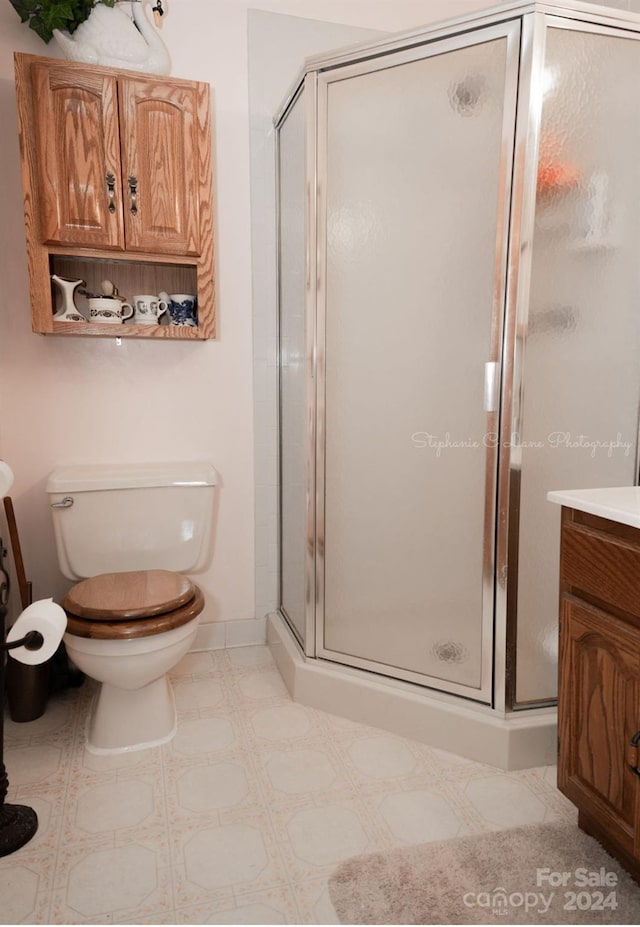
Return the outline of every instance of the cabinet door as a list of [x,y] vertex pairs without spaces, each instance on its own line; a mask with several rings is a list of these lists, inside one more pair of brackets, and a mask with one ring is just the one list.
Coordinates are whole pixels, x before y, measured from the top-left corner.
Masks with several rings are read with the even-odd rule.
[[125,233],[127,249],[169,254],[196,255],[200,253],[199,207],[200,177],[199,166],[201,154],[198,142],[198,109],[199,85],[187,86],[159,80],[121,79],[119,83],[122,142],[122,177],[125,188]]
[[37,168],[41,238],[44,243],[62,243],[98,248],[122,249],[124,245],[121,206],[120,144],[117,111],[117,87],[115,78],[81,69],[70,69],[63,64],[57,66],[34,64],[31,72],[37,152]]
[[640,850],[638,831],[640,796],[639,779],[627,761],[630,739],[640,727],[640,632],[617,618],[566,595],[562,598],[559,685],[559,752],[558,781],[560,789],[587,815],[607,832],[615,843],[628,853],[637,856]]

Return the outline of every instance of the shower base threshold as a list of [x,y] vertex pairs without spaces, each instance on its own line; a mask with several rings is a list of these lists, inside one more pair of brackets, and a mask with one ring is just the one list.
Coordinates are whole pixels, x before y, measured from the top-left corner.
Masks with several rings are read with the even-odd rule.
[[267,624],[267,642],[280,673],[294,701],[442,749],[507,771],[555,764],[557,745],[557,713],[555,708],[537,708],[504,714],[486,706],[357,669],[305,656],[280,613],[270,613]]

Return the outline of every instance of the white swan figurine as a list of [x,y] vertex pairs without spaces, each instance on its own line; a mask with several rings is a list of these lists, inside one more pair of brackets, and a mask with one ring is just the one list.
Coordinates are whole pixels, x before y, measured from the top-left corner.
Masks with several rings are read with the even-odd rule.
[[[53,33],[60,49],[67,59],[91,64],[143,71],[158,74],[170,74],[170,59],[168,51],[158,32],[148,19],[143,8],[143,0],[132,0],[128,3],[120,3],[112,8],[97,2],[87,20],[78,27],[72,37],[68,32],[54,29]],[[118,7],[124,7],[131,9],[131,16]]]

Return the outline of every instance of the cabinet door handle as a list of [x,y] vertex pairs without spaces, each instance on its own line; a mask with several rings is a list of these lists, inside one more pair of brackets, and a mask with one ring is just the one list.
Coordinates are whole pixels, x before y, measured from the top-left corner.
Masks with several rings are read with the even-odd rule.
[[136,177],[131,174],[128,178],[130,197],[130,211],[133,215],[137,215],[138,210],[137,203],[137,186],[138,182]]
[[627,754],[628,765],[635,774],[640,777],[640,769],[638,768],[639,756],[640,730],[633,735],[631,739]]
[[115,174],[111,172],[106,172],[106,181],[108,193],[108,211],[113,214],[116,210],[115,201],[115,183],[116,181]]

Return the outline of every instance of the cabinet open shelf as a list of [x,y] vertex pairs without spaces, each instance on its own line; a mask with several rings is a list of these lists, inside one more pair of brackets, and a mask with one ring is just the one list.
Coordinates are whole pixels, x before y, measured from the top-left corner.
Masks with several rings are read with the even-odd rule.
[[[164,263],[157,260],[115,260],[101,257],[60,254],[49,254],[50,273],[72,279],[85,280],[87,292],[100,295],[102,280],[109,280],[115,284],[120,295],[133,305],[133,296],[140,294],[157,294],[164,291],[170,294],[198,294],[197,268],[195,263]],[[157,326],[138,325],[128,322],[116,327],[99,323],[57,322],[52,319],[51,333],[56,334],[167,338],[202,339],[201,326],[207,324],[205,303],[202,312],[198,309],[198,328],[191,328],[169,325],[169,314],[165,312]],[[75,302],[80,313],[88,317],[88,307],[86,297],[76,292]],[[51,287],[51,317],[60,305],[60,294]]]
[[51,334],[106,337],[111,338],[142,338],[196,340],[203,340],[198,328],[168,325],[156,325],[130,324],[113,325],[98,323],[64,322],[52,322]]

